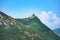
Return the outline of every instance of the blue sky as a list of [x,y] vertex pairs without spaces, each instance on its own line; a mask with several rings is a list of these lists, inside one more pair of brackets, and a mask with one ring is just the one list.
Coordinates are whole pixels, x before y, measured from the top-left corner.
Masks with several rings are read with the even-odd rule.
[[[15,18],[25,18],[25,17],[28,17],[31,16],[32,14],[35,13],[45,25],[46,24],[48,27],[52,29],[55,29],[55,28],[60,28],[60,25],[59,25],[60,23],[59,20],[60,20],[60,0],[0,0],[0,11],[2,11],[5,12],[7,14]],[[44,17],[45,15],[46,17]],[[45,18],[47,19],[45,20]],[[53,25],[51,25],[52,23]],[[50,13],[50,14],[49,13]],[[42,16],[42,17],[41,17]],[[44,17],[44,18],[43,17]],[[57,24],[56,24],[57,23]]]

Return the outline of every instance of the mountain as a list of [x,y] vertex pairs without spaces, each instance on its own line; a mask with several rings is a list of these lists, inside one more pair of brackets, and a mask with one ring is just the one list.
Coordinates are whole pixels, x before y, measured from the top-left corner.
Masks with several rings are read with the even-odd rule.
[[52,31],[54,31],[56,35],[60,36],[60,28],[57,28]]
[[36,17],[34,13],[31,17],[25,18],[19,19],[21,18],[17,19],[16,19],[12,17],[11,17],[0,11],[0,40],[60,40],[60,37],[58,36],[50,29],[44,24],[43,24],[37,16]]
[[20,31],[24,31],[22,29],[22,24],[21,24],[13,18],[0,11],[0,40],[20,40],[21,35],[20,37],[21,34],[22,36],[22,32]]

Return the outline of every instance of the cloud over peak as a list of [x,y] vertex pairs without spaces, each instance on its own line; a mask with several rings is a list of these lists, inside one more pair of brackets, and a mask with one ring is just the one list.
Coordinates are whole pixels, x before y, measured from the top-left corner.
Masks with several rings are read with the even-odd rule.
[[55,13],[51,11],[45,12],[47,11],[43,11],[41,12],[39,13],[41,14],[37,14],[37,15],[43,23],[49,27],[49,28],[53,29],[59,27],[58,25],[60,24],[60,17],[57,16],[56,13]]

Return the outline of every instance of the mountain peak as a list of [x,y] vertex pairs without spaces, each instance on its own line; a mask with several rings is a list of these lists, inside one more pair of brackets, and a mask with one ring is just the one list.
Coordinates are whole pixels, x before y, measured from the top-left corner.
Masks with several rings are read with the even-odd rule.
[[[47,29],[47,25],[46,27],[43,23],[41,23],[38,17],[36,16],[34,15],[36,14],[32,14],[32,16],[28,18],[25,18],[25,20],[20,19],[16,19],[7,15],[4,13],[0,11],[0,18],[1,16],[0,21],[0,33],[1,37],[0,35],[0,40],[7,40],[5,39],[10,40],[60,40],[60,37],[59,37],[53,33],[53,31],[48,28]],[[8,34],[8,35],[7,36],[7,34]]]
[[28,17],[31,19],[36,17],[35,13],[34,15],[33,13],[32,16]]

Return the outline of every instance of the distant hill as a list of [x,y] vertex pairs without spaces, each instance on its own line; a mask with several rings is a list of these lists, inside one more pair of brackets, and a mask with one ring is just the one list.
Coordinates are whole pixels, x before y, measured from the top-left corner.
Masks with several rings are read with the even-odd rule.
[[36,17],[34,13],[31,17],[19,19],[14,19],[16,18],[11,17],[0,11],[0,40],[60,40],[60,36],[59,38],[56,34],[55,36],[55,33],[44,24],[41,22],[37,16]]
[[53,30],[56,34],[56,35],[60,36],[60,28],[57,28]]

